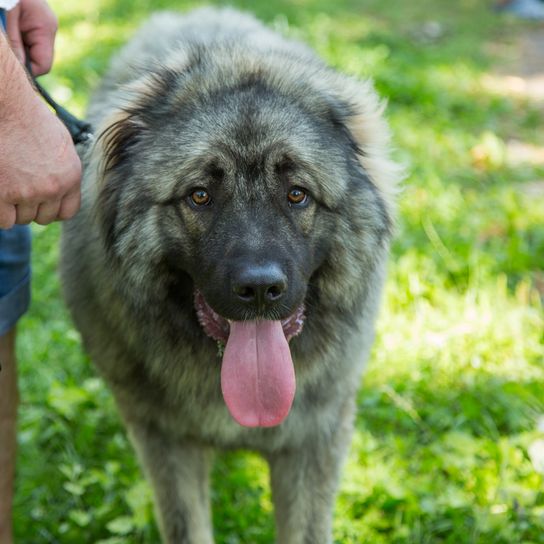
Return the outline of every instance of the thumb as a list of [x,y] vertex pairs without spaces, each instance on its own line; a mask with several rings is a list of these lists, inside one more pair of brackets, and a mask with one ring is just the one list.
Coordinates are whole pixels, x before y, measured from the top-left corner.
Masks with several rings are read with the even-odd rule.
[[20,7],[19,5],[7,12],[6,20],[7,26],[7,34],[12,50],[20,62],[24,65],[25,63],[25,54],[24,45],[19,25],[20,15]]

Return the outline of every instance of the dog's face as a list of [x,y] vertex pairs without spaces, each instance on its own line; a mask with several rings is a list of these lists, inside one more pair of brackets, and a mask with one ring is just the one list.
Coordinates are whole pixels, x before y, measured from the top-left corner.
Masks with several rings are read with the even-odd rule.
[[[319,276],[326,274],[325,261],[333,259],[345,283],[347,267],[352,265],[354,277],[361,277],[357,263],[388,228],[387,220],[379,213],[380,200],[357,160],[357,145],[342,120],[346,109],[332,96],[319,95],[291,98],[251,78],[225,90],[191,95],[191,100],[183,99],[183,88],[163,77],[161,89],[145,93],[143,102],[120,113],[109,125],[101,138],[105,160],[105,179],[98,202],[106,246],[123,274],[128,297],[135,291],[139,300],[159,300],[177,288],[191,290],[197,317],[206,335],[227,343],[222,369],[224,397],[237,421],[249,425],[275,425],[287,415],[294,393],[294,373],[287,341],[301,332],[308,299],[308,286],[313,283],[319,287]],[[244,406],[250,380],[271,383],[255,393],[255,397],[269,399],[270,411]],[[255,355],[247,356],[248,345],[257,352],[273,353],[264,364]],[[252,370],[242,370],[236,361],[249,359]],[[376,223],[376,231],[361,232],[370,219]],[[342,231],[357,230],[357,237],[342,239]],[[329,282],[331,291],[337,289],[331,276]],[[252,378],[240,383],[240,374]],[[360,256],[354,244],[363,249]],[[348,284],[346,290],[359,288]]]
[[[255,85],[171,113],[166,119],[160,111],[145,110],[145,116],[134,112],[120,121],[107,148],[109,165],[122,175],[105,187],[102,201],[103,209],[108,208],[106,230],[110,247],[117,255],[136,250],[136,237],[150,231],[153,222],[153,238],[160,231],[162,240],[159,247],[149,247],[153,254],[145,256],[146,267],[159,262],[157,251],[161,250],[170,266],[187,273],[205,300],[216,313],[228,320],[285,319],[294,314],[304,301],[309,281],[330,250],[338,216],[350,197],[350,178],[347,166],[354,147],[327,103],[320,104],[321,116],[307,111],[261,86]],[[120,190],[133,197],[132,203],[120,210],[116,205]],[[140,239],[137,259],[141,259],[147,243]],[[123,234],[123,229],[131,229],[131,244]],[[131,255],[124,263],[134,261]]]
[[[263,110],[245,111],[246,102],[239,104],[237,96],[233,103],[227,102],[212,114],[219,126],[228,127],[227,134],[220,134],[215,130],[205,134],[194,133],[199,146],[206,142],[198,159],[188,163],[176,186],[173,208],[179,228],[177,243],[183,268],[191,275],[195,285],[215,312],[228,320],[284,319],[292,315],[305,299],[307,286],[311,276],[321,263],[329,248],[331,230],[335,226],[315,179],[321,162],[316,154],[326,152],[313,145],[314,158],[303,151],[301,144],[308,138],[320,143],[319,128],[310,126],[300,114],[291,117],[261,100]],[[284,122],[280,130],[275,124],[278,118]],[[182,257],[183,248],[190,250]]]

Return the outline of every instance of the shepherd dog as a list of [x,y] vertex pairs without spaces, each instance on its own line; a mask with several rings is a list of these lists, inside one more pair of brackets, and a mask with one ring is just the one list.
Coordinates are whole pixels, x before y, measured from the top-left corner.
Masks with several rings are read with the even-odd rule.
[[369,81],[360,81],[328,67],[309,47],[275,33],[250,15],[229,9],[204,8],[187,14],[159,13],[153,16],[117,55],[91,100],[87,115],[97,137],[80,151],[84,167],[81,212],[63,228],[61,270],[65,298],[87,353],[110,389],[147,479],[153,488],[159,529],[165,544],[211,544],[214,538],[210,512],[209,472],[215,450],[250,450],[260,453],[268,462],[279,544],[331,544],[333,512],[342,467],[353,433],[357,391],[373,339],[394,223],[396,191],[403,172],[393,159],[383,103]]

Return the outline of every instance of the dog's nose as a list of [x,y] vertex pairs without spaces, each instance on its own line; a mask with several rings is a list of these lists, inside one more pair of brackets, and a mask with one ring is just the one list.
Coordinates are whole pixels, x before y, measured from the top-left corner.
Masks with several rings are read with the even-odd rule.
[[265,308],[279,301],[283,296],[287,288],[287,278],[278,264],[273,263],[264,265],[253,265],[245,266],[236,271],[233,276],[232,287],[233,292],[237,299],[247,305],[251,305],[261,309]]

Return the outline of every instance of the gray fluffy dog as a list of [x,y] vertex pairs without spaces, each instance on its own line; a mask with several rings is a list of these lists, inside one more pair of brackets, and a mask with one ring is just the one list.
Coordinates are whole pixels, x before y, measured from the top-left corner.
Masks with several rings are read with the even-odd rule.
[[269,461],[279,543],[286,544],[331,543],[332,512],[341,468],[352,434],[356,392],[373,337],[373,329],[385,273],[399,169],[389,158],[389,137],[381,103],[368,82],[359,82],[328,69],[307,47],[274,34],[250,16],[229,10],[202,9],[187,15],[164,13],[154,16],[116,58],[90,104],[89,121],[98,129],[96,142],[84,150],[84,191],[81,213],[64,228],[62,271],[66,299],[86,348],[111,390],[156,497],[160,530],[165,543],[212,544],[208,474],[213,450],[244,448],[259,451]]

